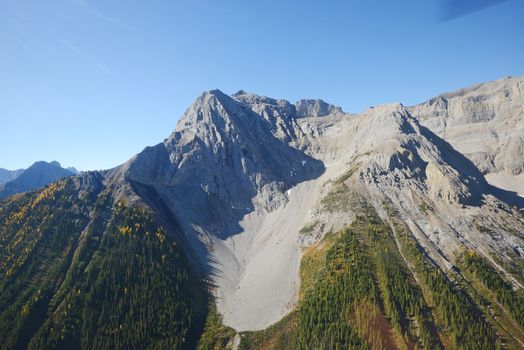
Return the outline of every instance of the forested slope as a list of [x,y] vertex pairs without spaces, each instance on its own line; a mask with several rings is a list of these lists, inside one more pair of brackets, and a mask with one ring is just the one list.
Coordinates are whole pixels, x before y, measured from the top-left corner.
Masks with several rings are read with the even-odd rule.
[[192,273],[187,265],[184,253],[159,225],[150,211],[144,207],[130,206],[122,201],[115,202],[96,174],[56,182],[41,191],[32,192],[5,200],[0,205],[0,274],[0,343],[3,349],[143,349],[190,348],[194,347],[202,330],[207,306],[207,297],[202,284]]
[[[320,243],[305,250],[301,266],[301,288],[299,304],[293,313],[264,331],[243,333],[240,349],[479,349],[518,349],[522,347],[522,292],[514,290],[511,284],[484,259],[471,252],[467,253],[455,270],[442,271],[429,257],[392,210],[388,212],[388,222],[383,221],[363,196],[355,193],[340,181],[325,202],[331,204],[341,205],[358,214],[352,224],[342,231],[329,233]],[[486,291],[481,295],[470,284],[476,283]]]

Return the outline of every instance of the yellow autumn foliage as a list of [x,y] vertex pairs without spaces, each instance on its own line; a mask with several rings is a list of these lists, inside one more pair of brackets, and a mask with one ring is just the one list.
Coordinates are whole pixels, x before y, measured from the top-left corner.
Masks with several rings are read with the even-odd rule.
[[123,235],[131,235],[132,233],[132,228],[128,226],[123,226],[118,228],[119,233]]

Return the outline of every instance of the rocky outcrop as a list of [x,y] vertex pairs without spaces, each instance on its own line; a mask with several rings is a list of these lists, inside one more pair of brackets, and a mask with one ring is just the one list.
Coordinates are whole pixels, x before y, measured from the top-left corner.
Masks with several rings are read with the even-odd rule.
[[451,93],[443,94],[424,103],[409,108],[411,114],[420,120],[422,124],[447,141],[455,148],[470,159],[484,173],[493,173],[504,172],[514,175],[520,175],[524,170],[524,77],[507,77],[496,81],[477,85]]
[[344,114],[343,110],[339,107],[329,104],[319,99],[304,99],[296,102],[295,105],[298,117],[322,117],[326,116],[331,115],[335,116]]
[[[511,248],[512,243],[490,236],[475,229],[484,219],[481,213],[496,213],[498,206],[507,208],[508,212],[495,216],[505,216],[508,221],[511,217],[509,208],[497,195],[474,164],[451,146],[413,118],[403,106],[380,108],[375,108],[364,116],[366,126],[380,131],[377,136],[382,141],[380,146],[365,140],[367,131],[361,129],[355,136],[355,142],[360,145],[360,158],[361,166],[354,176],[362,184],[377,207],[385,212],[384,204],[397,211],[419,240],[432,255],[434,259],[446,262],[442,267],[449,267],[448,262],[453,260],[457,253],[464,247],[486,251],[504,251]],[[513,220],[514,227],[522,227],[520,220]],[[508,232],[502,233],[504,229],[498,226],[501,235],[514,236]],[[523,237],[519,237],[519,245],[524,244]]]

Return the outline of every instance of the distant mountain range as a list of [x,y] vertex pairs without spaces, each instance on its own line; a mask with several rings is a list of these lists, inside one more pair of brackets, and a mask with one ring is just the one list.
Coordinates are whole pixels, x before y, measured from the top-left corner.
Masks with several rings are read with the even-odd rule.
[[5,198],[11,195],[41,188],[59,179],[77,174],[79,172],[74,168],[62,168],[59,162],[55,161],[49,162],[41,161],[37,161],[27,169],[12,170],[0,169],[0,199]]
[[15,179],[21,174],[22,174],[25,169],[11,170],[0,168],[0,186]]

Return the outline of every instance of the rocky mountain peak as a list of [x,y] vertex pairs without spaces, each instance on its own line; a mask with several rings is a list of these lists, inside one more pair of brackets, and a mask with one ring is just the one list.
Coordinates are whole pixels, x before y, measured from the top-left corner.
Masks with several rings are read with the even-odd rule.
[[234,115],[233,110],[238,107],[233,99],[219,90],[210,90],[201,94],[186,111],[180,119],[176,127],[175,132],[195,128],[199,129],[199,126],[215,124],[221,125],[230,120]]
[[296,109],[289,101],[282,99],[276,99],[264,96],[257,95],[240,90],[237,94],[232,95],[235,99],[246,105],[256,113],[268,120],[272,118],[279,117],[290,119],[296,118]]
[[402,197],[405,191],[418,192],[420,196],[428,196],[434,201],[457,205],[476,203],[480,200],[480,196],[487,192],[487,184],[483,176],[470,161],[454,149],[446,142],[421,125],[402,104],[390,104],[375,107],[368,110],[359,122],[358,129],[353,139],[351,148],[356,150],[356,157],[366,170],[362,174],[363,181],[370,187],[377,186],[382,193],[394,193],[398,191],[392,198]]
[[345,112],[339,107],[329,104],[324,101],[320,99],[302,99],[295,103],[296,112],[298,117],[323,117],[329,115],[341,115]]
[[235,233],[237,229],[228,226],[232,219],[236,220],[253,210],[255,200],[260,202],[260,207],[268,211],[285,201],[284,191],[302,181],[317,176],[323,169],[322,163],[293,148],[274,135],[272,123],[254,111],[241,99],[228,96],[218,90],[212,90],[201,95],[184,114],[172,135],[161,144],[146,149],[125,165],[125,178],[133,183],[147,186],[159,196],[164,197],[175,214],[183,222],[190,222],[194,226],[205,226],[209,232],[221,232],[226,235]]
[[360,142],[362,146],[366,145],[370,148],[385,147],[389,141],[398,142],[410,134],[415,133],[418,128],[418,122],[413,119],[405,107],[399,103],[385,104],[372,107],[366,111],[359,122],[359,131],[355,137],[361,135],[362,139]]
[[272,133],[278,138],[289,143],[297,139],[297,133],[296,120],[297,116],[295,106],[288,101],[283,99],[276,99],[244,92],[242,90],[233,95],[235,99],[250,109],[265,120],[270,124]]
[[37,161],[13,180],[3,185],[0,189],[0,198],[4,198],[13,194],[24,192],[31,190],[40,188],[52,182],[64,177],[74,175],[74,173],[61,167],[60,163],[56,161],[49,162],[41,161]]

